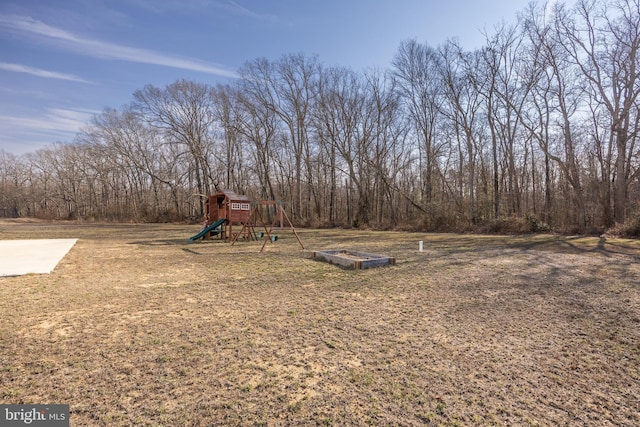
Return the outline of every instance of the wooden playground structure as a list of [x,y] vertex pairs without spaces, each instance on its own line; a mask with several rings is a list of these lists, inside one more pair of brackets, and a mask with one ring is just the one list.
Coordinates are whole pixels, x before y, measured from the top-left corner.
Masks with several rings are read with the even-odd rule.
[[[285,230],[285,223],[295,236],[302,249],[305,249],[294,227],[283,208],[281,202],[275,201],[261,201],[254,203],[246,196],[227,190],[223,190],[213,195],[209,195],[205,204],[205,210],[202,230],[190,238],[190,242],[201,239],[208,240],[217,236],[233,245],[240,239],[249,241],[263,239],[263,243],[260,252],[264,250],[267,242],[273,242],[277,241],[277,236],[273,234],[274,230]],[[270,227],[265,222],[271,219]]]

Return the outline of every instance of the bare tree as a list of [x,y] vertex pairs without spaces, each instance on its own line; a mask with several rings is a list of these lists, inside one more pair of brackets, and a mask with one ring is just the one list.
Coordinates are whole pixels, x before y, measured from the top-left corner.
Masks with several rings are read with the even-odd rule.
[[640,2],[636,0],[618,0],[614,2],[598,1],[580,1],[572,14],[561,8],[557,8],[555,28],[558,34],[558,43],[585,80],[591,100],[592,111],[598,106],[607,112],[610,132],[609,142],[615,149],[615,161],[613,173],[614,187],[613,196],[615,221],[621,222],[625,220],[628,208],[627,198],[629,185],[639,172],[631,160],[635,152],[637,132],[638,96],[640,92],[640,54]]
[[474,72],[479,60],[479,52],[465,53],[456,43],[450,41],[441,48],[442,62],[440,71],[444,84],[444,91],[446,103],[443,113],[450,121],[455,135],[458,157],[458,196],[461,200],[467,197],[467,217],[473,223],[477,222],[476,201],[476,172],[481,140],[481,132],[478,127],[482,105],[482,99],[479,93],[471,82],[470,73]]
[[[390,213],[393,208],[393,194],[396,188],[393,182],[393,178],[397,171],[392,169],[397,156],[401,156],[404,150],[404,144],[408,122],[400,119],[401,105],[399,93],[395,85],[395,80],[391,78],[389,74],[376,70],[365,73],[367,101],[365,109],[367,113],[364,121],[370,128],[367,132],[363,126],[363,135],[372,142],[365,145],[368,156],[366,160],[369,176],[363,179],[374,187],[370,190],[370,202],[368,206],[360,206],[360,215],[368,221],[374,219],[378,225],[383,224],[383,215],[392,220],[387,223],[391,226],[395,225],[395,216]],[[365,211],[373,210],[374,218],[367,217]]]
[[[362,82],[358,75],[349,69],[336,67],[324,69],[321,82],[318,101],[314,113],[314,120],[319,140],[330,161],[330,199],[329,222],[335,221],[335,207],[338,183],[345,179],[359,185],[358,170],[356,164],[356,153],[357,129],[360,123],[364,100],[362,92]],[[347,209],[347,220],[350,224],[353,219],[350,209]]]
[[278,132],[278,120],[275,112],[253,98],[250,90],[244,90],[245,82],[241,80],[235,86],[218,86],[214,93],[219,119],[225,132],[227,144],[236,146],[235,151],[242,151],[242,140],[246,140],[253,163],[253,167],[259,183],[259,194],[262,199],[276,200],[276,194],[273,183],[273,166],[275,162],[273,150],[273,145]]
[[10,153],[0,150],[0,215],[4,217],[16,217],[20,215],[23,204],[19,201],[28,190],[24,184],[26,184],[21,176],[23,168],[18,157]]
[[[168,86],[163,90],[150,85],[134,93],[133,108],[140,112],[142,118],[150,125],[166,131],[166,137],[169,142],[183,147],[183,151],[189,155],[189,160],[193,166],[191,170],[194,176],[198,194],[209,194],[217,184],[213,178],[210,161],[213,157],[213,145],[211,139],[212,127],[215,119],[210,87],[206,85],[184,80],[180,80]],[[201,215],[203,212],[203,203],[201,199],[200,204]]]
[[[131,109],[125,109],[121,113],[114,110],[106,110],[99,116],[95,117],[92,125],[84,133],[83,140],[102,152],[113,168],[125,171],[124,181],[134,196],[130,202],[136,215],[151,215],[157,218],[163,215],[167,210],[162,201],[165,187],[169,189],[171,196],[171,204],[176,216],[181,217],[182,211],[178,190],[186,185],[186,168],[181,167],[184,152],[176,150],[174,144],[167,143],[161,135],[161,131],[146,124],[138,111]],[[153,196],[152,207],[148,207],[145,195],[149,190]]]
[[[573,190],[572,195],[575,209],[568,209],[567,213],[576,215],[577,228],[582,231],[586,229],[586,203],[582,180],[578,141],[576,137],[577,117],[584,98],[583,84],[574,74],[576,64],[566,52],[566,38],[560,30],[568,18],[568,12],[561,6],[556,6],[552,21],[548,24],[535,15],[535,8],[532,10],[526,25],[536,53],[533,64],[539,68],[535,89],[532,93],[531,103],[536,107],[532,111],[537,118],[526,120],[525,125],[536,139],[544,153],[560,167],[570,186]],[[545,17],[546,11],[542,9],[542,17]]]
[[437,163],[441,148],[437,142],[437,122],[440,115],[440,105],[442,101],[443,87],[439,72],[441,58],[436,49],[412,39],[401,43],[393,62],[393,75],[413,123],[420,142],[420,160],[424,162],[423,183],[423,195],[425,199],[428,213],[433,214],[432,209],[434,180],[436,175]]
[[[521,126],[521,114],[532,86],[533,77],[522,60],[523,55],[524,39],[518,28],[514,26],[503,25],[496,28],[495,34],[488,36],[485,47],[479,51],[479,62],[468,63],[469,77],[477,91],[483,96],[484,100],[487,122],[491,138],[491,149],[493,168],[493,216],[497,219],[500,215],[501,195],[503,191],[501,184],[503,175],[507,185],[504,191],[508,196],[508,214],[522,215],[523,196],[522,181],[526,179],[520,176],[518,170],[525,170],[527,165],[522,162],[528,153],[527,148],[519,131]],[[500,165],[504,165],[504,171]]]
[[[308,136],[308,128],[310,124],[310,111],[315,98],[317,83],[319,77],[320,67],[316,57],[309,58],[300,53],[293,55],[286,55],[273,63],[265,59],[258,59],[244,65],[239,72],[244,81],[243,87],[249,94],[251,98],[276,113],[284,125],[287,131],[285,140],[289,148],[287,151],[293,154],[294,168],[294,190],[292,197],[294,216],[304,217],[308,207],[303,205],[303,176],[306,182],[312,182],[313,178],[310,174],[312,169],[310,164],[312,151],[311,142]],[[314,191],[312,186],[309,190]]]

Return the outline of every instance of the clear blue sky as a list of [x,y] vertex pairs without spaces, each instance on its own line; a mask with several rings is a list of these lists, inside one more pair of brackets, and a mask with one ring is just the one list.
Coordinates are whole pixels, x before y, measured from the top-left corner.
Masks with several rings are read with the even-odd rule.
[[515,23],[519,12],[525,8],[529,0],[150,0],[0,0],[0,149],[17,155],[34,151],[56,141],[71,142],[79,129],[105,108],[119,108],[132,100],[132,93],[148,84],[162,87],[182,78],[209,84],[228,82],[244,62],[260,57],[275,59],[287,53],[317,54],[321,62],[327,65],[343,65],[359,71],[372,67],[388,68],[400,42],[410,38],[436,46],[449,38],[456,38],[469,50],[482,46],[484,38],[481,31],[493,32],[494,26],[502,22]]

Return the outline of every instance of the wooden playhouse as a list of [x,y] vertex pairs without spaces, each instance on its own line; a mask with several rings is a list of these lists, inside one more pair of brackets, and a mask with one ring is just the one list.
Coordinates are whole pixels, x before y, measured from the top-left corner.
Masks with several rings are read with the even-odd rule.
[[[249,223],[251,215],[251,201],[247,196],[239,195],[232,191],[228,190],[221,190],[215,194],[209,195],[205,205],[205,219],[202,232],[190,239],[192,241],[201,238],[208,239],[215,235],[219,235],[223,239],[227,240],[242,237],[251,238],[252,227],[246,227]],[[238,235],[242,232],[242,236]]]

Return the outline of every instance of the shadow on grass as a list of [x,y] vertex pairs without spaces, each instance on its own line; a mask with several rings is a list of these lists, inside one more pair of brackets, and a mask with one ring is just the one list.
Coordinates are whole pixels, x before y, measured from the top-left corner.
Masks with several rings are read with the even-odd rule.
[[152,246],[173,246],[192,245],[196,246],[201,245],[205,245],[219,243],[224,243],[220,240],[199,241],[193,242],[189,242],[188,238],[184,239],[168,239],[138,240],[127,243],[131,245]]

